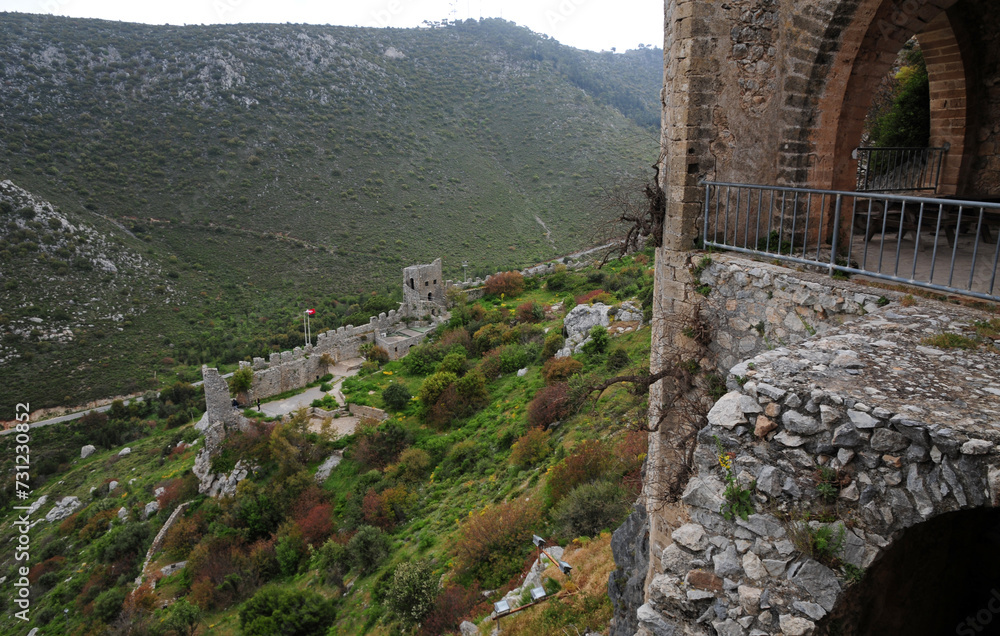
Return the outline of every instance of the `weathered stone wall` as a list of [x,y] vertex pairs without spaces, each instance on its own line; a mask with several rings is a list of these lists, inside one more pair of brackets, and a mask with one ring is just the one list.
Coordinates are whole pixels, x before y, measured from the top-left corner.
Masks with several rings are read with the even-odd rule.
[[[810,634],[836,608],[846,584],[845,571],[832,569],[803,553],[804,511],[835,510],[834,536],[843,531],[842,561],[867,568],[897,540],[905,529],[951,511],[993,506],[1000,495],[1000,355],[985,348],[959,352],[923,345],[920,339],[945,331],[969,333],[973,322],[985,316],[953,306],[924,301],[909,309],[892,302],[847,325],[794,346],[767,351],[733,368],[729,378],[731,392],[714,404],[694,455],[697,468],[682,497],[688,519],[666,529],[667,544],[650,546],[652,580],[639,613],[640,634]],[[738,483],[751,490],[756,512],[744,520],[722,516],[726,485],[715,439],[729,455]],[[827,505],[817,485],[820,466],[834,471],[836,506]]]
[[661,181],[667,198],[664,244],[675,249],[690,249],[698,233],[701,198],[699,179],[854,190],[857,166],[850,153],[861,143],[863,122],[879,85],[891,70],[898,52],[910,37],[919,34],[929,63],[932,97],[932,143],[953,145],[942,175],[945,195],[996,196],[1000,190],[1000,129],[994,124],[1000,111],[1000,41],[997,37],[1000,9],[991,0],[818,0],[814,1],[742,0],[726,3],[666,0]]
[[407,337],[402,337],[398,336],[388,337],[382,334],[376,334],[376,343],[387,351],[391,360],[397,360],[406,356],[411,348],[419,344],[427,337],[427,333]]
[[367,406],[355,404],[351,403],[348,407],[351,414],[363,419],[367,418],[382,421],[388,419],[389,415],[383,410]]
[[[729,369],[738,362],[766,350],[801,342],[817,334],[822,335],[851,320],[877,309],[879,303],[898,298],[901,294],[874,289],[844,280],[836,280],[826,275],[807,272],[799,272],[785,267],[723,254],[712,254],[712,262],[699,276],[699,283],[712,287],[701,309],[702,318],[713,328],[714,338],[709,347],[716,358],[713,365],[720,369]],[[690,254],[689,263],[693,268],[704,258],[702,254]]]
[[386,332],[397,329],[405,317],[402,313],[392,311],[370,318],[368,325],[344,327],[319,334],[315,345],[272,354],[267,362],[262,358],[253,358],[254,381],[251,390],[251,399],[262,399],[302,387],[329,372],[329,366],[320,359],[327,353],[334,364],[343,360],[360,357],[360,347],[366,343],[377,342]]
[[430,264],[416,265],[404,268],[403,272],[404,310],[410,316],[432,315],[443,307],[445,302],[445,283],[442,273],[442,263],[440,257]]

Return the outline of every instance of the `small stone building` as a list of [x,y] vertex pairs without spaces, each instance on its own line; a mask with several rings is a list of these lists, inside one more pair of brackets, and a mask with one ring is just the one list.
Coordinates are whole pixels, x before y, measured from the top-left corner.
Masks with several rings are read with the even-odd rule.
[[413,317],[417,317],[429,315],[435,316],[441,314],[445,309],[445,283],[442,273],[442,262],[440,257],[429,264],[413,265],[403,269],[403,279],[404,301],[403,310],[406,315]]

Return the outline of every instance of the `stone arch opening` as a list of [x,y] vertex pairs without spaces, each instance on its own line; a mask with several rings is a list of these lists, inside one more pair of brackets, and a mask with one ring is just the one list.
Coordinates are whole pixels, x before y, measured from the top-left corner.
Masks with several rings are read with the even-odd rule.
[[1000,634],[1000,508],[981,508],[947,513],[908,528],[871,564],[862,580],[842,594],[832,612],[818,625],[817,634],[905,634],[909,636],[949,634]]
[[415,290],[415,282],[413,278],[411,277],[409,280],[409,285],[412,290]]
[[956,194],[960,186],[963,166],[968,166],[967,150],[969,89],[967,79],[970,53],[957,34],[960,28],[948,13],[957,0],[897,4],[891,0],[870,0],[864,10],[859,9],[854,27],[846,34],[835,66],[846,65],[848,72],[833,80],[821,109],[832,125],[819,127],[817,145],[820,155],[829,159],[817,163],[814,182],[821,187],[848,190],[856,188],[857,161],[850,157],[861,140],[865,120],[878,85],[894,66],[898,52],[915,36],[921,47],[927,67],[931,96],[931,125],[929,146],[935,147],[950,145],[941,173],[939,194]]
[[428,301],[432,301],[433,299],[433,293],[429,292],[427,295],[427,299]]

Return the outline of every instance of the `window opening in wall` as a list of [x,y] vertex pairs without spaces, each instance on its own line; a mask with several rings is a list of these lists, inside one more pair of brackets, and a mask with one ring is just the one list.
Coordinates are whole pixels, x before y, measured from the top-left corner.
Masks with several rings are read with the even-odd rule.
[[409,284],[411,288],[411,289],[415,289],[415,283],[413,278],[410,278],[409,280]]
[[428,293],[427,298],[428,301],[432,301],[432,293]]
[[427,281],[425,281],[425,287],[429,286],[429,282]]

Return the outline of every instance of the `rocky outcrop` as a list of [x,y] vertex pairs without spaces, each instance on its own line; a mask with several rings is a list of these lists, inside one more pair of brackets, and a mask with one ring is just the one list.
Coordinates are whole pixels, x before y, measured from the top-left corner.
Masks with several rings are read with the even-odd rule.
[[199,492],[214,497],[222,497],[235,495],[237,485],[250,474],[251,467],[242,460],[238,461],[232,471],[228,474],[211,472],[211,455],[206,447],[201,450],[196,457],[193,472],[199,479]]
[[609,636],[631,636],[636,633],[638,626],[637,614],[644,601],[644,585],[649,565],[649,523],[645,507],[640,504],[636,504],[631,514],[622,525],[612,535],[611,546],[613,555],[617,568],[609,575],[608,591],[614,610]]
[[86,445],[81,448],[81,459],[85,459],[90,456],[96,451],[96,447],[93,445]]
[[590,339],[590,330],[597,325],[608,327],[614,322],[621,322],[634,323],[636,327],[641,326],[643,318],[642,308],[636,303],[628,300],[619,306],[611,306],[601,303],[595,303],[591,305],[577,305],[564,317],[564,329],[566,340],[564,347],[556,353],[556,357],[566,357],[581,351],[583,347]]
[[83,505],[78,498],[74,496],[68,496],[60,500],[53,509],[48,512],[45,517],[46,521],[51,522],[59,521],[68,517]]

